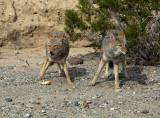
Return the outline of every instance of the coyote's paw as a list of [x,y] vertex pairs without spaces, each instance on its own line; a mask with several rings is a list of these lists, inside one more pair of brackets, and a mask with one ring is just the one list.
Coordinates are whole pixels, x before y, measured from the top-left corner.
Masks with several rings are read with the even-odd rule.
[[68,82],[68,85],[71,86],[74,84],[72,82]]
[[91,81],[89,85],[91,86],[94,86],[95,84],[95,82],[93,81],[92,82]]
[[38,81],[42,79],[43,78],[39,77],[35,79]]
[[109,77],[110,76],[106,75],[102,78],[104,79],[108,79]]
[[121,92],[123,90],[119,88],[120,89],[115,89],[115,92]]
[[64,74],[61,72],[59,72],[59,76],[62,76]]

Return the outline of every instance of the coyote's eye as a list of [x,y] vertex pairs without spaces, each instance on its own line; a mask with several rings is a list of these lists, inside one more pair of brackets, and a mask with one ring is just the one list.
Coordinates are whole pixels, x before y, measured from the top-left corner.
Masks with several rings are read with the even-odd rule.
[[52,46],[55,48],[57,48],[57,45]]
[[122,47],[121,43],[120,45],[119,43],[119,47]]

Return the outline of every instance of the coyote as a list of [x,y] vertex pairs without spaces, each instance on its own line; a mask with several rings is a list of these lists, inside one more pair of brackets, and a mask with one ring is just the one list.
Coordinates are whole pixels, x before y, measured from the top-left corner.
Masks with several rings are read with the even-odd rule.
[[109,30],[106,34],[105,38],[102,40],[101,49],[101,60],[97,71],[95,75],[93,80],[91,81],[90,85],[95,85],[95,83],[99,75],[99,74],[104,66],[105,64],[106,66],[105,77],[108,77],[109,75],[108,69],[109,67],[109,62],[113,62],[114,66],[115,80],[115,87],[116,91],[120,91],[121,90],[119,86],[119,63],[121,62],[123,67],[125,78],[128,78],[128,76],[125,65],[126,63],[125,55],[127,51],[126,46],[125,48],[126,41],[124,33],[122,30]]
[[63,33],[56,33],[48,35],[48,38],[46,44],[46,59],[40,72],[40,76],[35,80],[41,80],[49,66],[53,65],[55,63],[58,65],[59,73],[60,76],[62,73],[60,64],[61,65],[62,65],[64,69],[64,71],[66,75],[68,84],[71,85],[72,85],[72,83],[69,76],[67,67],[66,63],[66,59],[69,53],[69,45],[68,41]]

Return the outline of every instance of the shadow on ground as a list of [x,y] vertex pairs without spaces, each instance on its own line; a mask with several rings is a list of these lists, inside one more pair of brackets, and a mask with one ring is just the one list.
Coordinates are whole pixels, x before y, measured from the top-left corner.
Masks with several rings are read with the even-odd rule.
[[120,84],[120,86],[122,86],[128,81],[136,81],[138,84],[143,85],[147,85],[146,80],[148,79],[146,75],[144,74],[142,74],[143,68],[143,67],[134,66],[132,67],[128,67],[127,70],[129,77],[129,79],[124,79],[124,75],[122,73],[120,77],[122,80]]
[[81,77],[85,75],[86,75],[86,69],[85,68],[74,67],[67,69],[69,70],[69,74],[71,78]]
[[[70,67],[72,68],[68,68],[69,75],[72,81],[76,80],[75,79],[75,78],[84,76],[85,74],[86,76],[86,69],[85,68],[75,67]],[[58,71],[56,69],[54,72],[50,70],[51,71],[49,71],[44,74],[49,75],[51,75],[51,73],[57,73],[56,75],[58,78],[59,74],[58,76]],[[62,68],[62,77],[66,78],[64,77],[66,77],[64,70]]]
[[[141,85],[147,85],[146,80],[148,79],[146,75],[144,74],[142,74],[143,68],[144,67],[140,67],[134,66],[132,67],[127,67],[127,71],[129,76],[129,79],[125,79],[123,72],[123,71],[119,73],[120,87],[121,87],[126,84],[126,83],[130,81],[134,81]],[[110,78],[107,78],[102,81],[96,82],[96,84],[99,84],[104,82],[105,81],[115,81],[115,77],[114,74],[112,74],[108,77]]]

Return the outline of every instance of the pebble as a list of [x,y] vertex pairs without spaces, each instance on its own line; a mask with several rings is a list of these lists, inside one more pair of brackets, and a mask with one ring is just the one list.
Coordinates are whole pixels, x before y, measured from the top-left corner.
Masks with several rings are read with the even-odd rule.
[[140,112],[144,114],[149,113],[149,110],[143,110]]
[[80,96],[80,99],[85,100],[85,96]]
[[107,107],[107,103],[102,103],[99,107],[103,108],[106,107]]
[[12,98],[6,98],[5,100],[8,102],[12,102],[13,101]]
[[25,118],[30,118],[32,115],[29,113],[28,112],[25,116]]
[[17,55],[20,53],[17,51],[14,52],[16,56]]
[[74,105],[77,106],[79,106],[80,105],[78,101],[76,101]]
[[85,108],[89,108],[89,105],[88,104],[84,104],[83,107]]
[[115,110],[115,108],[110,108],[110,112],[111,111]]
[[63,104],[66,105],[68,104],[68,101],[63,101]]
[[42,113],[46,113],[46,110],[44,109],[41,110]]
[[103,96],[103,94],[101,93],[97,93],[96,95],[98,98]]
[[86,102],[87,104],[91,104],[92,102],[91,98],[90,100],[89,98]]
[[97,97],[92,97],[93,100],[97,99]]

